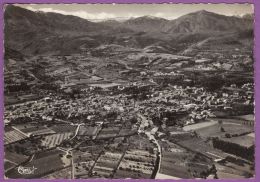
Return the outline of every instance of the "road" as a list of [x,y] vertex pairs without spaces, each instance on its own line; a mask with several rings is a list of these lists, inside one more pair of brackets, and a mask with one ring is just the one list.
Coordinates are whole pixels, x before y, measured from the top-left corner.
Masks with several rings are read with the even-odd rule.
[[85,124],[83,123],[79,124],[70,124],[74,126],[77,125],[77,126],[74,136],[69,139],[72,140],[73,139],[77,136],[80,126]]
[[74,124],[68,121],[63,120],[58,118],[55,118],[56,121],[62,122],[68,124],[72,124],[72,125]]
[[[155,137],[156,136],[154,136],[158,129],[158,127],[155,127],[151,130],[153,131],[144,131],[141,129],[138,130],[139,133],[144,132],[146,134],[150,141],[151,141],[157,146],[158,152],[158,157],[159,159],[158,166],[155,177],[155,179],[158,174],[160,170],[161,166],[161,161],[162,155],[161,157],[162,152],[161,151],[161,147],[158,141]],[[139,113],[138,116],[140,119],[141,117],[141,122],[140,127],[142,128],[144,126],[149,126],[153,125],[152,121],[149,121],[146,117]]]

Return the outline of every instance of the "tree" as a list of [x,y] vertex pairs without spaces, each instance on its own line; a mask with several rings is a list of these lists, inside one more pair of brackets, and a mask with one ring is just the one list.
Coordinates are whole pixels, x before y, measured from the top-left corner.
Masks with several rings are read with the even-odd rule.
[[227,138],[231,138],[231,135],[228,133],[226,133],[225,136]]

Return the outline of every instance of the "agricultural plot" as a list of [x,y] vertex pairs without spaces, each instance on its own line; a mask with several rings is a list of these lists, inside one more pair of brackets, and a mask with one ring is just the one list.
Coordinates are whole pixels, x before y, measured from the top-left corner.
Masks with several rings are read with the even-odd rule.
[[185,131],[192,131],[207,127],[217,124],[217,121],[205,121],[207,122],[203,122],[190,125],[184,126],[183,129]]
[[[230,118],[220,118],[216,117],[218,118],[213,118],[213,120],[218,121],[222,121],[224,123],[230,123],[239,124],[243,124],[245,120],[246,121],[254,121],[253,115],[244,115],[240,116],[234,116]],[[251,127],[253,127],[252,125]]]
[[74,178],[78,179],[81,178],[88,178],[89,172],[91,168],[94,164],[97,156],[92,155],[90,152],[84,152],[80,151],[76,150],[78,151],[73,151],[73,160],[72,158],[73,166],[72,164],[74,174]]
[[42,146],[44,146],[48,148],[52,148],[57,146],[59,145],[65,140],[69,139],[73,134],[74,133],[68,132],[66,133],[60,133],[52,135],[45,136],[43,140],[42,141]]
[[7,160],[4,160],[4,170],[6,171],[10,169],[11,169],[17,165],[18,164]]
[[117,178],[122,176],[122,177],[126,175],[130,176],[130,178],[151,178],[155,165],[156,155],[144,150],[130,149],[131,150],[127,150],[118,168],[119,170],[116,171],[115,177]]
[[155,147],[152,142],[148,141],[150,140],[144,136],[136,135],[132,135],[134,136],[129,137],[129,141],[130,145],[129,148],[134,149],[144,150],[148,151],[151,150],[149,151],[153,150],[154,146]]
[[24,133],[18,130],[12,129],[10,131],[6,131],[4,134],[4,144],[6,145],[12,143],[28,138],[28,136]]
[[184,148],[191,151],[200,153],[209,157],[213,159],[214,160],[223,159],[229,155],[222,152],[219,150],[215,149],[210,145],[204,142],[202,139],[193,137],[194,138],[187,139],[182,141],[178,141],[178,144],[182,146]]
[[248,148],[253,146],[255,142],[254,140],[256,140],[253,137],[246,135],[242,136],[241,136],[229,138],[222,138],[222,140],[227,142],[236,144]]
[[202,156],[195,153],[189,151],[170,142],[166,141],[161,143],[162,149],[162,157],[161,161],[160,174],[171,176],[173,178],[181,178],[185,179],[190,178],[199,178],[201,177],[201,173],[205,173],[209,170],[212,165],[212,162],[208,159]]
[[29,157],[21,154],[15,153],[17,152],[13,152],[6,150],[5,151],[4,156],[5,154],[5,159],[13,163],[19,164],[26,161]]
[[201,137],[205,138],[216,137],[225,138],[227,134],[231,136],[237,136],[253,132],[253,128],[249,126],[239,124],[231,123],[227,123],[225,122],[221,124],[217,124],[206,127],[199,129],[196,130],[196,133],[200,135]]
[[240,120],[254,121],[255,119],[254,115],[252,114],[247,115],[236,116],[233,118],[242,119]]
[[65,152],[55,150],[53,151],[47,151],[45,154],[44,152],[41,154],[32,159],[31,161],[22,166],[19,167],[34,169],[34,172],[33,172],[29,174],[18,172],[19,166],[7,172],[6,175],[9,178],[27,178],[25,179],[34,178],[39,178],[51,173],[69,166],[70,164],[64,161],[63,157],[60,156],[65,154],[63,153]]
[[80,135],[87,136],[95,136],[97,134],[99,127],[95,126],[96,127],[88,126],[82,126],[82,124],[79,128],[79,130],[77,134],[77,135],[82,136]]
[[32,126],[28,128],[21,129],[21,131],[29,135],[34,135],[32,136],[38,135],[53,134],[56,132],[44,126]]
[[111,138],[117,136],[119,132],[120,128],[118,127],[110,127],[106,128],[102,128],[102,129],[99,133],[97,137],[97,139],[107,138]]
[[241,165],[233,163],[227,161],[223,164],[220,164],[216,163],[216,166],[215,164],[217,171],[217,177],[220,179],[235,179],[248,178],[253,177],[253,173],[250,165],[246,164]]
[[54,131],[56,132],[54,133],[59,133],[70,132],[74,132],[76,130],[77,126],[75,126],[67,124],[60,124],[58,125],[54,125],[49,128]]
[[50,174],[43,177],[41,178],[44,179],[71,179],[72,176],[71,171],[72,171],[71,167],[68,167],[63,169]]
[[92,171],[92,172],[95,176],[106,177],[112,177],[114,172],[116,169],[119,163],[122,156],[122,153],[118,153],[106,152],[100,156],[97,161]]
[[139,171],[135,171],[120,169],[118,169],[115,174],[114,177],[116,179],[124,179],[128,178],[137,179],[150,179],[151,177],[151,175],[149,174],[142,173]]
[[126,136],[133,135],[138,132],[136,130],[132,130],[127,128],[122,128],[119,133],[118,135],[121,136]]

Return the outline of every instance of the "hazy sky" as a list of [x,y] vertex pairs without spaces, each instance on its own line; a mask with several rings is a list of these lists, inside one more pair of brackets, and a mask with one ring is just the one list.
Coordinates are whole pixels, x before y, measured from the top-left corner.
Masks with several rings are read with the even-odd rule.
[[201,10],[205,10],[229,16],[238,15],[243,15],[249,13],[253,13],[253,5],[249,4],[37,4],[39,5],[33,4],[16,4],[16,5],[33,11],[54,12],[63,14],[68,15],[73,15],[88,19],[95,21],[106,19],[115,19],[113,18],[122,19],[126,19],[132,17],[137,17],[141,16],[148,15],[170,19],[174,19],[186,14],[197,11]]

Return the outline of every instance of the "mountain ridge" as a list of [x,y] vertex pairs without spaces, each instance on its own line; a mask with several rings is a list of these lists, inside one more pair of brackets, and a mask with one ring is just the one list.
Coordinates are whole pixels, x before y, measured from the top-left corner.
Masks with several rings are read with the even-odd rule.
[[45,53],[54,54],[66,53],[67,54],[80,52],[80,47],[89,48],[105,44],[116,44],[131,47],[143,48],[147,46],[158,44],[168,46],[186,46],[186,44],[196,43],[196,41],[201,41],[211,36],[215,36],[220,33],[225,35],[225,32],[241,32],[253,29],[253,19],[248,16],[243,18],[231,17],[221,15],[206,11],[200,11],[187,14],[173,20],[149,16],[144,16],[127,20],[123,22],[114,21],[92,22],[82,18],[70,15],[64,15],[56,13],[49,13],[35,12],[16,6],[8,5],[5,10],[4,16],[5,24],[5,46],[22,53],[26,55],[45,54]]

